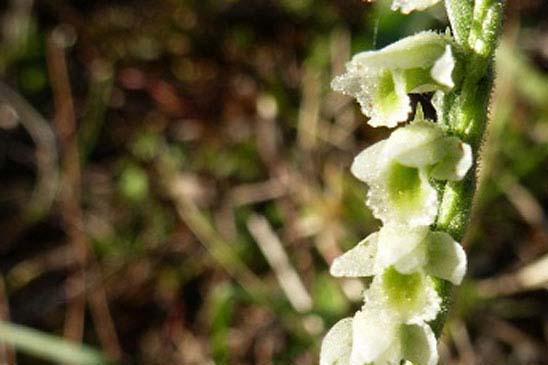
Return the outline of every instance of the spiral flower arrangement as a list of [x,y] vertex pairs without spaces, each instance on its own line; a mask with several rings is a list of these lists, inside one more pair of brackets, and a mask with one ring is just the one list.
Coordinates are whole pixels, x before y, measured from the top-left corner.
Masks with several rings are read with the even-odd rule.
[[[464,277],[467,263],[466,254],[457,240],[462,239],[474,190],[474,166],[486,121],[487,109],[492,82],[492,59],[502,12],[502,0],[447,0],[446,4],[452,28],[443,34],[427,31],[405,38],[380,50],[358,53],[346,66],[346,72],[333,80],[331,88],[356,99],[371,126],[393,128],[407,121],[412,109],[409,94],[434,93],[432,102],[437,115],[437,121],[426,119],[419,104],[411,122],[393,131],[389,137],[367,148],[356,157],[351,167],[351,174],[368,185],[366,204],[383,226],[333,262],[329,272],[336,277],[372,277],[370,286],[364,293],[364,305],[353,317],[342,319],[332,327],[323,340],[319,365],[401,364],[403,360],[418,365],[434,365],[438,363],[437,340],[432,325],[446,309],[448,283],[459,285]],[[440,0],[393,0],[392,9],[407,13],[434,5]]]

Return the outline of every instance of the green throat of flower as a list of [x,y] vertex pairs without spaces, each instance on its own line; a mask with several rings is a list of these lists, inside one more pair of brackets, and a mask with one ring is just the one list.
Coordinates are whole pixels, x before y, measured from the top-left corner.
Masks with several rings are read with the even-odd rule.
[[396,209],[407,211],[418,204],[423,196],[422,185],[422,181],[417,168],[409,167],[400,164],[396,162],[389,167],[387,174],[387,188],[390,200],[392,201]]

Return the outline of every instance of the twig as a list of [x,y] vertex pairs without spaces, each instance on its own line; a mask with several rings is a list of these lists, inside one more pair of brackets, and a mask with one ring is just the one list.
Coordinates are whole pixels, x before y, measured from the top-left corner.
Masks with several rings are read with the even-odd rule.
[[85,235],[83,231],[83,217],[79,204],[81,193],[81,176],[75,116],[72,95],[65,56],[65,50],[61,33],[53,31],[47,42],[47,55],[48,65],[55,106],[55,123],[59,137],[62,150],[61,205],[64,224],[69,238],[76,250],[75,254],[78,267],[67,281],[67,297],[72,298],[68,306],[64,331],[65,337],[75,341],[81,341],[83,336],[85,303],[85,269],[88,253]]
[[473,346],[471,342],[469,333],[464,322],[460,321],[462,320],[454,319],[449,328],[453,338],[454,343],[458,351],[459,355],[459,364],[466,365],[472,365],[476,364],[476,361]]
[[[74,247],[77,267],[72,275],[67,281],[67,298],[69,304],[66,316],[64,333],[67,338],[77,341],[82,341],[86,298],[86,267],[92,255],[89,249],[89,241],[84,229],[84,216],[80,205],[82,178],[76,120],[65,54],[66,41],[60,28],[57,28],[50,36],[47,43],[48,65],[56,110],[55,121],[63,153],[63,168],[61,194],[61,205],[64,224],[71,243]],[[114,326],[108,307],[105,290],[102,285],[98,285],[96,290],[87,293],[99,338],[105,350],[113,360],[120,359],[121,352]]]
[[119,360],[122,356],[122,352],[112,317],[108,305],[108,299],[104,285],[100,284],[95,289],[88,292],[88,299],[92,316],[94,320],[96,330],[102,347],[112,360]]
[[545,256],[524,267],[516,272],[493,278],[486,279],[478,282],[477,285],[479,294],[486,298],[509,295],[530,290],[548,289],[548,255]]
[[235,206],[239,206],[261,202],[278,198],[288,193],[288,186],[279,178],[274,178],[264,182],[241,185],[234,188],[230,191],[230,196],[232,201]]

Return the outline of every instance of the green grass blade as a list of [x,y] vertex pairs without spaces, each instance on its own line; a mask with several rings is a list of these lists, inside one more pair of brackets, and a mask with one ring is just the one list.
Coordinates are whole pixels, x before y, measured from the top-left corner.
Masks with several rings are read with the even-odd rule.
[[28,327],[13,324],[0,321],[0,342],[8,344],[23,352],[40,358],[49,360],[57,363],[87,365],[99,365],[108,363],[105,357],[99,352],[89,347],[83,345],[68,341],[59,337],[44,333]]

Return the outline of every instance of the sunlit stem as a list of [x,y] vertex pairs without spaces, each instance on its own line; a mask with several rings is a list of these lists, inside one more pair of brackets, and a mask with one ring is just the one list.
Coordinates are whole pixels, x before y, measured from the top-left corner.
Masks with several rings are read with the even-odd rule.
[[[447,127],[449,133],[458,136],[472,147],[474,158],[474,166],[463,180],[458,182],[448,182],[443,190],[441,205],[435,229],[447,232],[457,241],[462,241],[470,218],[470,212],[475,190],[478,155],[488,119],[488,109],[493,86],[494,74],[493,62],[502,18],[504,1],[500,0],[477,0],[473,2],[466,0],[447,0],[446,5],[454,5],[449,14],[453,30],[459,33],[456,37],[457,43],[461,46],[462,54],[459,60],[463,65],[462,79],[459,85],[443,97],[439,121]],[[451,298],[451,284],[440,280],[438,289],[447,305]],[[446,311],[442,311],[433,325],[434,331],[439,335],[445,321]]]

